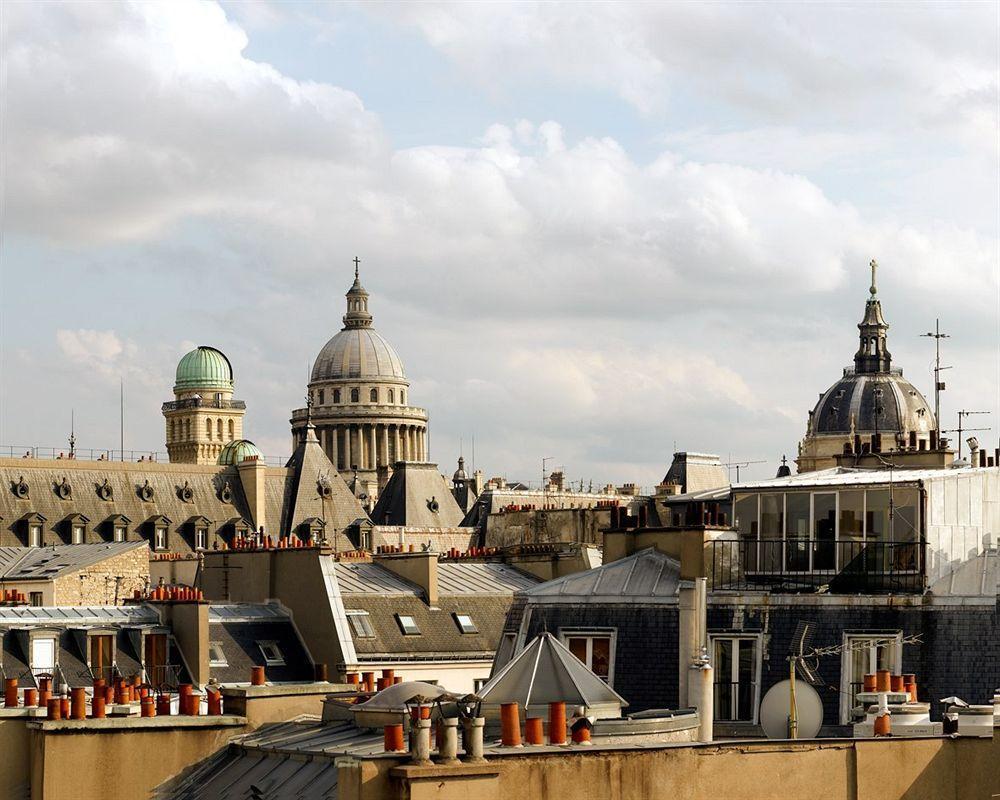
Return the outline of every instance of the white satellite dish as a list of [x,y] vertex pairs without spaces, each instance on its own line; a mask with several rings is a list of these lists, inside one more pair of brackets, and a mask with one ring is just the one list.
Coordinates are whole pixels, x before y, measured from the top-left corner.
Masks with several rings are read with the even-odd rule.
[[[759,719],[766,736],[771,739],[788,739],[788,720],[790,713],[790,681],[786,679],[776,684],[769,689],[761,702]],[[799,738],[808,739],[815,738],[819,732],[823,721],[823,705],[819,694],[812,686],[802,680],[797,680],[795,686],[796,706]]]

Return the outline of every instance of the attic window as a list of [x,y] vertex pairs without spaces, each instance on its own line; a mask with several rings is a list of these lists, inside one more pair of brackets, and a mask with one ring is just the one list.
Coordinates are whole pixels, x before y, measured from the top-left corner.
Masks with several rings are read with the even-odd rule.
[[276,666],[285,665],[285,660],[276,642],[272,641],[258,641],[257,644],[264,658],[266,666]]
[[370,616],[367,611],[353,610],[347,610],[346,615],[354,635],[359,638],[375,638],[375,633],[370,621]]
[[406,615],[396,614],[397,621],[404,635],[420,635],[420,630],[412,616]]
[[479,633],[479,629],[475,624],[470,616],[466,614],[457,613],[453,615],[456,623],[463,634],[472,634]]
[[224,652],[221,642],[215,641],[209,642],[209,667],[228,667],[228,661]]

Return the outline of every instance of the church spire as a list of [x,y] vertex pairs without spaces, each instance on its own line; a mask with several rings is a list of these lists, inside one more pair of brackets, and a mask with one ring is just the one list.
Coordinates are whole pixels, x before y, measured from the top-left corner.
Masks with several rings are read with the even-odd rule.
[[360,283],[359,272],[360,259],[356,256],[353,261],[355,268],[355,278],[353,284],[346,294],[347,302],[347,313],[343,316],[344,329],[355,328],[366,328],[372,326],[372,316],[368,310],[368,293]]
[[891,365],[891,356],[886,346],[886,336],[889,326],[883,316],[880,303],[877,297],[877,275],[878,263],[873,258],[870,263],[871,275],[870,295],[866,303],[864,318],[858,326],[860,333],[860,341],[859,348],[855,356],[855,372],[860,373],[880,373],[889,372]]

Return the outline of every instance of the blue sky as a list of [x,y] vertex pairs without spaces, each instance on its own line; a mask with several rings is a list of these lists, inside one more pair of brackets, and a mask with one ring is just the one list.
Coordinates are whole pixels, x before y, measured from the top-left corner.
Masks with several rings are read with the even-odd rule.
[[477,462],[488,474],[534,477],[541,457],[552,455],[572,479],[653,484],[664,474],[673,446],[766,461],[758,476],[772,474],[782,454],[792,455],[814,400],[852,359],[872,256],[883,265],[880,283],[895,363],[928,392],[930,347],[920,336],[938,315],[949,332],[945,428],[958,408],[987,407],[998,417],[998,216],[998,7],[994,4],[448,4],[197,3],[4,4],[1,21],[7,73],[3,102],[5,175],[0,288],[0,444],[62,446],[74,408],[81,447],[115,445],[119,379],[128,387],[128,445],[163,450],[159,404],[170,397],[173,365],[194,343],[220,346],[237,367],[237,395],[248,401],[247,433],[271,456],[288,454],[288,412],[301,403],[307,365],[339,325],[353,257],[359,255],[377,327],[398,349],[412,381],[411,398],[431,413],[432,455],[446,471],[475,434]]

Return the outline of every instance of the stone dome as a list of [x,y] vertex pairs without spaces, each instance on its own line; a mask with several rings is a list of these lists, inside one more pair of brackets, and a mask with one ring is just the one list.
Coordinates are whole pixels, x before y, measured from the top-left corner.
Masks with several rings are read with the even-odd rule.
[[262,459],[263,455],[257,446],[251,441],[244,439],[239,439],[227,443],[222,449],[217,460],[218,465],[236,465],[249,458],[257,457]]
[[348,379],[385,379],[405,382],[405,374],[401,360],[390,344],[373,327],[351,327],[340,331],[325,344],[316,358],[311,377],[312,382]]
[[858,373],[849,370],[822,395],[813,412],[813,432],[817,434],[857,434],[907,432],[928,433],[936,428],[933,411],[921,393],[898,370],[886,373]]
[[233,372],[231,364],[227,357],[218,349],[207,346],[200,346],[181,357],[176,370],[175,391],[194,389],[233,389]]

